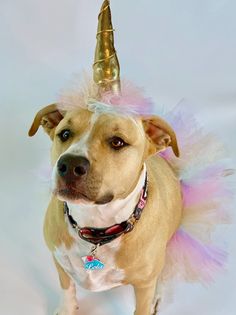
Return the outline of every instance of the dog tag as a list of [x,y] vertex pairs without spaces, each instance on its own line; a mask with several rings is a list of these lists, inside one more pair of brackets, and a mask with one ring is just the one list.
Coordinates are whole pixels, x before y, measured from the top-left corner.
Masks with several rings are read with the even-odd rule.
[[88,256],[82,257],[82,259],[84,263],[84,268],[87,270],[100,270],[104,269],[105,265],[97,258],[93,256],[89,255]]

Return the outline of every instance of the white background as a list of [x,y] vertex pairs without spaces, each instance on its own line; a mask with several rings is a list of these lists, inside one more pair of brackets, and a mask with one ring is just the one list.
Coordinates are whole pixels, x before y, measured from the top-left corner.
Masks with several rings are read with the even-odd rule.
[[[0,199],[1,203],[0,234],[0,315],[51,315],[59,302],[59,286],[56,273],[42,236],[42,222],[48,198],[48,185],[36,175],[36,171],[49,155],[50,140],[40,131],[34,139],[27,138],[27,130],[36,111],[42,107],[56,100],[59,92],[75,74],[85,70],[90,71],[93,60],[97,19],[101,0],[0,0],[0,151]],[[228,147],[228,154],[234,156],[236,149],[236,17],[236,2],[232,0],[113,0],[112,5],[114,25],[116,29],[116,45],[118,52],[123,76],[146,88],[147,94],[154,98],[157,106],[171,107],[182,98],[186,98],[203,125],[215,132]],[[233,225],[221,236],[226,239],[231,253],[228,270],[225,276],[218,279],[217,283],[207,289],[194,285],[181,285],[176,288],[174,302],[162,310],[162,315],[235,315],[236,282],[235,261],[235,226]],[[78,295],[81,300],[81,314],[96,315],[131,315],[133,308],[132,290],[127,287],[117,289],[104,294],[91,294],[81,290]]]

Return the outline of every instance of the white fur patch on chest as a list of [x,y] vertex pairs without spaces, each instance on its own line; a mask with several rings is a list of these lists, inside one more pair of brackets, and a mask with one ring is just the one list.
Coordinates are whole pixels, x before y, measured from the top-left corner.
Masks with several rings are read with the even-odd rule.
[[102,246],[97,249],[96,256],[105,265],[104,269],[98,270],[86,270],[84,267],[84,263],[82,257],[89,255],[92,248],[92,245],[82,240],[78,239],[77,240],[69,250],[63,245],[57,248],[56,249],[53,254],[58,262],[63,268],[71,277],[75,283],[84,288],[95,292],[104,291],[115,287],[121,285],[124,278],[124,271],[119,269],[115,264],[115,256],[120,246],[120,238],[115,240],[108,244]]
[[[91,291],[104,291],[115,287],[121,285],[125,277],[125,272],[117,267],[115,258],[121,245],[122,237],[120,237],[108,243],[97,248],[96,257],[106,266],[102,269],[96,270],[85,270],[84,263],[82,257],[90,255],[93,246],[92,244],[81,239],[75,230],[68,221],[67,218],[68,230],[71,236],[76,240],[71,248],[69,249],[62,245],[56,249],[53,253],[58,262],[77,284]],[[69,210],[69,212],[80,227],[107,227],[118,223],[118,224],[128,219],[132,213],[139,199],[146,175],[146,168],[145,163],[139,179],[135,188],[125,199],[112,201],[112,202],[106,205],[76,204],[67,203]]]

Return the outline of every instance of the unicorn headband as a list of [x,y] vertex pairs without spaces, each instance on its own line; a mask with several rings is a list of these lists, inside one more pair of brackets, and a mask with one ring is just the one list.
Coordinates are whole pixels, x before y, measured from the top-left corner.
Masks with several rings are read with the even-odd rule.
[[100,93],[110,91],[115,94],[119,95],[121,90],[120,77],[120,68],[118,59],[114,45],[114,31],[113,27],[109,0],[104,0],[98,18],[97,41],[95,56],[93,67],[93,77],[94,81],[97,85]]

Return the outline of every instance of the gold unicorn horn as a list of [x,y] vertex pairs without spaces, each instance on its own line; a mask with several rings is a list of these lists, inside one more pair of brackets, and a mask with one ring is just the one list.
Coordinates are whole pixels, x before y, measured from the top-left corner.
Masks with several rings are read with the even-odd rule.
[[116,94],[120,94],[120,68],[118,59],[114,45],[114,30],[112,24],[111,12],[110,7],[110,0],[105,0],[102,5],[100,13],[98,17],[97,43],[96,47],[94,64],[93,67],[93,72],[94,82],[98,85],[101,92],[106,91],[111,91]]

